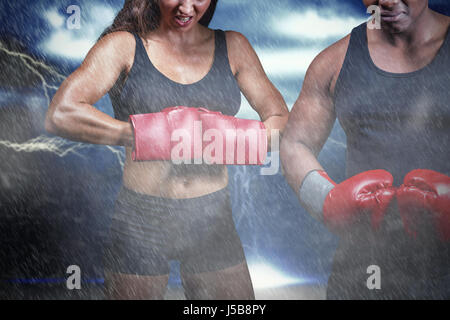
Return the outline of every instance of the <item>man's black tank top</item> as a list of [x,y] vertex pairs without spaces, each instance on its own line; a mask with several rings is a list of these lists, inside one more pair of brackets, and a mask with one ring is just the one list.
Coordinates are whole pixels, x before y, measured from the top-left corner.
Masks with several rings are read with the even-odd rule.
[[[400,185],[408,172],[416,168],[430,169],[450,176],[450,35],[447,31],[446,38],[434,59],[426,66],[414,72],[399,74],[383,71],[374,64],[369,53],[365,22],[352,30],[345,59],[336,84],[334,104],[337,117],[347,136],[346,176],[349,177],[361,172],[374,169],[385,169],[393,174],[395,186]],[[333,271],[328,282],[327,295],[330,299],[353,298],[385,299],[390,298],[450,298],[450,245],[438,240],[433,231],[432,219],[424,218],[424,233],[414,240],[406,235],[395,200],[384,217],[381,229],[375,232],[371,229],[369,224],[356,226],[345,236],[341,237],[333,262]],[[373,264],[381,269],[381,289],[369,289],[366,282],[371,274],[366,270]]]
[[369,54],[366,30],[366,23],[355,28],[352,32],[345,60],[336,84],[335,97],[335,110],[340,123],[346,133],[347,141],[346,175],[349,177],[361,172],[373,169],[386,169],[394,175],[394,185],[400,185],[408,172],[416,168],[431,169],[450,176],[450,36],[448,32],[444,42],[433,61],[421,69],[410,73],[396,74],[381,70],[374,64]]
[[119,80],[110,91],[110,96],[114,112],[115,118],[127,122],[129,115],[147,113],[158,112],[167,107],[180,105],[194,107],[203,107],[213,111],[219,111],[227,115],[234,115],[239,111],[241,100],[240,90],[230,67],[227,50],[225,32],[221,30],[214,30],[215,40],[214,61],[208,73],[200,80],[192,84],[183,84],[172,81],[156,69],[149,58],[141,38],[134,33],[136,44],[135,55],[133,65],[125,82]]

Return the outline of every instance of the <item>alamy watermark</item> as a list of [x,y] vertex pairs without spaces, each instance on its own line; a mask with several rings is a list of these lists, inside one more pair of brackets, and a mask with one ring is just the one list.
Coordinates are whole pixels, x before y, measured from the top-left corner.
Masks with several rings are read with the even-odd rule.
[[270,130],[271,142],[271,154],[268,156],[267,143],[267,130],[251,128],[247,129],[231,129],[221,130],[212,128],[202,131],[202,121],[194,121],[192,133],[185,129],[177,129],[172,132],[171,137],[171,160],[173,164],[225,164],[248,165],[270,165],[262,167],[260,171],[261,175],[275,175],[279,170],[279,158],[278,153],[280,141],[280,137],[279,130],[275,129]]
[[81,10],[79,6],[75,5],[71,5],[66,9],[66,13],[70,15],[66,21],[66,25],[69,30],[74,29],[80,29],[81,27]]
[[77,289],[77,290],[81,289],[81,270],[79,266],[75,265],[71,265],[67,268],[66,273],[70,274],[66,281],[66,287],[70,290]]
[[367,278],[366,285],[369,290],[372,290],[377,289],[377,290],[381,289],[381,269],[379,266],[375,265],[369,265],[367,269],[367,274],[371,275]]
[[381,29],[381,10],[379,6],[375,5],[372,5],[368,7],[366,12],[371,15],[367,22],[367,27],[370,29]]

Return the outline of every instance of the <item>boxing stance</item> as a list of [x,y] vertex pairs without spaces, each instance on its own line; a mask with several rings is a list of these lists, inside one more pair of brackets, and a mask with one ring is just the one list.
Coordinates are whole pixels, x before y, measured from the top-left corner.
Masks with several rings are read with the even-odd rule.
[[[381,29],[375,29],[363,24],[353,29],[352,33],[321,52],[314,60],[307,71],[301,93],[292,110],[281,145],[281,159],[288,182],[297,193],[302,206],[339,237],[339,246],[334,257],[333,268],[328,284],[327,295],[328,299],[449,298],[450,257],[449,253],[450,193],[450,168],[449,155],[450,133],[450,52],[449,18],[429,9],[427,1],[363,0],[365,6],[378,5],[381,13]],[[331,131],[337,117],[347,136],[346,179],[339,183],[332,180],[317,160],[318,155]],[[381,269],[381,285],[376,290],[367,285],[368,271],[373,264]]]
[[[243,35],[232,31],[212,30],[207,27],[213,15],[217,0],[127,0],[111,26],[104,33],[88,54],[81,66],[65,80],[55,95],[49,108],[46,121],[46,130],[70,139],[92,143],[125,146],[126,152],[122,186],[116,200],[110,231],[110,240],[104,256],[106,295],[113,299],[163,299],[169,277],[169,260],[180,261],[180,273],[185,295],[189,299],[254,299],[254,293],[243,249],[232,218],[226,164],[262,164],[270,142],[271,130],[283,130],[288,116],[288,110],[282,97],[268,79],[252,47]],[[241,91],[260,117],[260,121],[235,118],[241,103]],[[107,92],[110,96],[114,112],[114,119],[91,106]]]

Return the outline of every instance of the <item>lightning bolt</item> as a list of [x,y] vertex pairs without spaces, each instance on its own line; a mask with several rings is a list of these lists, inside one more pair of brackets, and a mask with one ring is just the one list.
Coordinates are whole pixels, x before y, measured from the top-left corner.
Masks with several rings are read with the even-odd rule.
[[42,135],[22,143],[16,143],[4,140],[0,140],[0,145],[10,148],[17,152],[33,152],[42,151],[51,152],[56,154],[60,157],[63,157],[70,153],[73,153],[81,157],[84,157],[76,151],[78,149],[82,149],[87,147],[81,143],[72,143],[72,145],[68,146],[71,143],[61,138],[56,137],[54,138],[50,138]]
[[[59,137],[50,137],[43,135],[37,137],[21,143],[17,143],[5,140],[0,140],[0,145],[11,149],[17,152],[50,152],[55,154],[60,157],[64,157],[70,154],[74,154],[82,158],[86,159],[79,151],[85,149],[89,149],[94,147],[98,147],[98,145],[94,145],[70,141]],[[120,148],[109,146],[103,146],[116,156],[121,167],[123,168],[124,164],[124,152],[119,149]]]
[[347,147],[345,143],[341,142],[330,137],[328,137],[327,142],[328,142],[338,145],[338,146],[343,148],[346,149],[346,147]]
[[[45,135],[41,135],[37,137],[21,143],[17,143],[0,139],[0,145],[10,148],[17,152],[34,152],[41,151],[54,153],[60,157],[63,157],[69,154],[74,154],[83,158],[84,158],[82,154],[77,151],[84,149],[88,149],[94,147],[94,145],[70,141],[59,137],[49,137]],[[57,86],[50,85],[42,74],[39,72],[38,67],[46,71],[57,79],[57,80],[65,81],[65,76],[57,72],[56,70],[42,62],[36,60],[32,57],[26,54],[19,52],[15,52],[8,49],[0,42],[0,50],[6,54],[20,59],[26,68],[40,79],[43,91],[48,105],[50,105],[50,95],[48,90],[58,90]],[[109,146],[102,146],[115,155],[122,169],[124,165],[124,153],[120,148]]]
[[103,146],[105,147],[112,153],[116,156],[118,160],[120,165],[122,168],[123,170],[124,164],[125,154],[122,150],[117,148],[118,147],[107,146]]
[[36,65],[42,68],[59,79],[63,80],[66,78],[60,74],[52,68],[48,66],[41,62],[37,61],[30,56],[24,53],[16,52],[11,51],[6,48],[0,42],[0,50],[9,55],[14,57],[18,57],[29,70],[41,80],[43,89],[48,102],[50,103],[50,98],[47,89],[52,89],[56,90],[59,88],[54,86],[49,85],[43,75],[34,67],[30,64]]
[[65,79],[64,75],[60,74],[51,67],[39,61],[37,61],[30,56],[26,54],[19,52],[15,52],[11,51],[4,47],[4,46],[1,42],[0,45],[0,50],[12,56],[19,57],[24,61],[29,60],[32,64],[37,65],[41,67],[58,78],[62,79],[61,80]]

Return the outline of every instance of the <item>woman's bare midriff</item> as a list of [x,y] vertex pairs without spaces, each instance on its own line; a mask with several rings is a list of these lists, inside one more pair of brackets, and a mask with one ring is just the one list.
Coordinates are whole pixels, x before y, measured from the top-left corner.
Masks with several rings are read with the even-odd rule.
[[131,148],[126,148],[126,158],[123,176],[123,184],[127,188],[140,193],[166,198],[193,198],[202,196],[222,189],[226,187],[228,183],[228,174],[226,166],[222,165],[190,164],[184,164],[176,165],[169,161],[133,161],[131,157]]

